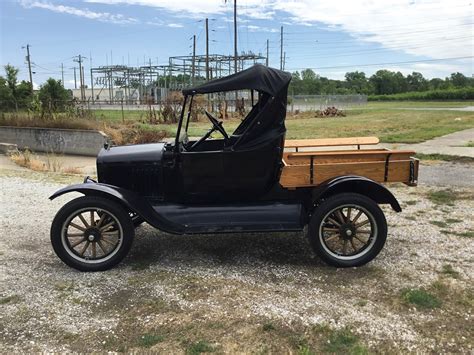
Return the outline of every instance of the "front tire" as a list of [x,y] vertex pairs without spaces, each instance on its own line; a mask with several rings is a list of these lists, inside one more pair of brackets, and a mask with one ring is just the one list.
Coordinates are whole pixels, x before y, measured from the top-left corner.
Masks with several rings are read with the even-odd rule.
[[110,269],[121,261],[127,254],[131,247],[134,235],[134,225],[128,213],[120,204],[105,198],[93,196],[85,196],[70,201],[59,210],[52,223],[51,230],[51,241],[54,251],[61,260],[69,266],[81,271],[102,271]]
[[385,217],[377,203],[362,195],[354,193],[341,193],[324,200],[316,209],[309,223],[308,234],[311,245],[318,256],[328,264],[337,267],[354,267],[363,265],[371,261],[379,254],[385,243],[387,235],[387,225]]

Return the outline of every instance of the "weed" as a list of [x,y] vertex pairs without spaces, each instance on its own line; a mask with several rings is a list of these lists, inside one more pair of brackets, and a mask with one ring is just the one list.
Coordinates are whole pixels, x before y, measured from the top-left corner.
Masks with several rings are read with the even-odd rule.
[[366,301],[368,300],[360,300],[356,302],[355,305],[361,307],[362,307],[366,306],[368,302]]
[[20,298],[16,295],[11,295],[13,296],[9,296],[0,298],[0,305],[8,304],[10,303],[14,303],[18,302]]
[[468,230],[470,231],[460,232],[454,232],[455,235],[467,238],[474,238],[474,230]]
[[454,278],[458,278],[460,273],[453,269],[452,265],[448,264],[444,264],[442,267],[441,273],[447,275],[448,275]]
[[441,228],[445,228],[449,226],[448,225],[446,222],[440,221],[428,221],[432,224]]
[[418,202],[415,200],[408,200],[410,201],[406,201],[405,204],[408,205],[414,205]]
[[262,327],[263,331],[267,331],[266,332],[270,331],[275,330],[275,326],[271,323],[264,323]]
[[54,287],[57,291],[70,291],[74,289],[74,283],[72,282],[59,282],[55,284]]
[[344,327],[344,329],[333,331],[329,337],[328,342],[324,347],[324,351],[329,353],[346,354],[367,354],[368,352],[364,346],[359,343],[359,339],[357,335],[353,334],[350,329]]
[[420,308],[425,309],[430,309],[437,308],[441,306],[441,301],[435,296],[423,289],[402,289],[401,296],[402,300],[406,303],[412,304]]
[[470,141],[464,146],[467,147],[474,147],[474,141]]
[[428,194],[428,199],[432,202],[438,205],[450,205],[450,206],[454,205],[454,201],[458,198],[458,195],[454,192],[448,189],[447,190],[431,191]]
[[147,333],[147,334],[142,335],[138,340],[138,346],[142,347],[149,348],[160,342],[164,341],[164,337],[160,335],[152,334]]
[[453,218],[447,218],[445,221],[445,222],[450,224],[462,222],[462,220]]
[[200,340],[200,341],[190,344],[186,350],[187,355],[195,355],[208,352],[214,352],[214,348],[208,342],[204,340]]
[[418,219],[416,217],[412,216],[405,216],[405,219],[413,221],[415,221]]

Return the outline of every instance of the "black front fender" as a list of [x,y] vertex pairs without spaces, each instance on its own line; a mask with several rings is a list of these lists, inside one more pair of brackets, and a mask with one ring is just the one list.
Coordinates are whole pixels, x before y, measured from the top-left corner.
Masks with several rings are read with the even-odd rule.
[[394,195],[384,186],[376,182],[365,177],[352,175],[350,176],[342,176],[327,181],[318,186],[313,192],[313,199],[316,203],[320,200],[331,196],[340,193],[350,192],[362,194],[370,198],[379,204],[390,204],[393,209],[397,212],[401,212],[402,210],[400,205]]
[[91,196],[98,196],[111,199],[119,203],[129,210],[140,216],[148,223],[154,227],[169,233],[178,234],[182,234],[184,230],[183,226],[173,222],[163,217],[155,211],[147,200],[131,191],[111,185],[92,182],[84,182],[86,183],[71,185],[57,191],[48,198],[51,200],[70,192],[77,192]]

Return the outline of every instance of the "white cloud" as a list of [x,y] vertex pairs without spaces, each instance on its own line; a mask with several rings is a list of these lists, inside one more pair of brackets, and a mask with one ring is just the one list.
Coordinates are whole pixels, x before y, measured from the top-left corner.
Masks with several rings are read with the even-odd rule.
[[95,20],[117,24],[131,24],[138,23],[138,20],[134,18],[125,16],[121,14],[112,14],[108,12],[98,12],[92,11],[86,8],[82,9],[70,6],[55,4],[48,2],[44,1],[20,0],[21,5],[26,8],[39,8],[59,13],[63,13],[93,20]]
[[[277,11],[286,14],[292,21],[284,20],[287,24],[311,26],[317,24],[324,24],[327,29],[346,32],[360,41],[375,43],[413,55],[434,58],[472,56],[473,52],[472,32],[473,6],[470,0],[435,0],[324,0],[247,0],[237,8],[239,15],[257,19],[274,19]],[[211,0],[200,0],[198,4],[195,0],[84,0],[88,2],[107,4],[130,4],[154,7],[172,12],[179,16],[198,16],[228,13],[233,10],[233,1]],[[317,37],[319,33],[315,31],[313,36]]]
[[[372,1],[368,0],[348,1],[320,0],[316,2],[308,0],[290,1],[276,0],[274,6],[278,10],[290,13],[295,21],[311,23],[317,22],[332,26],[337,30],[346,32],[361,41],[377,43],[387,48],[395,48],[409,54],[434,58],[456,57],[472,55],[472,24],[472,14],[473,8],[468,0],[450,0],[449,5],[442,1],[386,0]],[[470,37],[471,39],[459,37]]]

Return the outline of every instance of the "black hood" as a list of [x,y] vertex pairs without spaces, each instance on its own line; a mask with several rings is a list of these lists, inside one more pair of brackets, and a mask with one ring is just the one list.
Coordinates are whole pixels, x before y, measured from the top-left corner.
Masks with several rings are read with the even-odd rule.
[[165,143],[153,143],[151,144],[147,144],[129,145],[112,147],[107,149],[102,149],[99,153],[97,159],[97,164],[131,163],[142,162],[157,162],[161,160],[164,149]]

